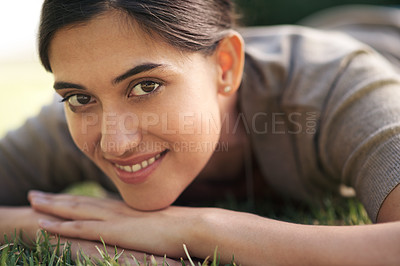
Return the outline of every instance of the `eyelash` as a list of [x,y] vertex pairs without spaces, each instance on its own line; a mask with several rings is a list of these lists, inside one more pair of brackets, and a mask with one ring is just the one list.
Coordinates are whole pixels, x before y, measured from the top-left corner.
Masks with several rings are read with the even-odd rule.
[[[145,94],[139,95],[134,95],[131,97],[138,101],[143,100],[148,97],[151,97],[157,94],[163,86],[164,84],[164,82],[147,79],[144,79],[140,81],[135,81],[130,83],[128,87],[128,91],[127,95],[130,96],[134,90],[138,85],[143,85],[146,83],[152,83],[157,85],[155,89]],[[133,84],[133,85],[130,84],[134,83]]]
[[[130,96],[135,88],[139,85],[142,85],[146,83],[152,83],[157,85],[155,89],[150,92],[141,95],[131,96],[132,99],[136,101],[141,101],[149,97],[153,96],[157,94],[162,91],[160,89],[163,87],[164,83],[159,81],[149,80],[144,80],[137,82],[136,80],[133,86],[129,85],[134,82],[131,82],[128,86],[128,91],[127,95]],[[75,113],[77,108],[85,108],[87,104],[85,104],[81,106],[75,106],[69,103],[70,98],[74,96],[82,95],[83,96],[87,96],[93,98],[92,96],[86,94],[80,93],[72,93],[68,95],[63,97],[60,101],[60,103],[62,103],[67,102],[70,108]]]

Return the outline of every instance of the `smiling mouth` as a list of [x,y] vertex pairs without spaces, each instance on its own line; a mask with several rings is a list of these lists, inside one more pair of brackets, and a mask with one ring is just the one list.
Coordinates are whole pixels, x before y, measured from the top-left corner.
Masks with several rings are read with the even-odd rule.
[[131,173],[134,173],[139,171],[150,166],[168,152],[168,149],[155,156],[133,165],[123,165],[115,164],[115,166],[123,171]]

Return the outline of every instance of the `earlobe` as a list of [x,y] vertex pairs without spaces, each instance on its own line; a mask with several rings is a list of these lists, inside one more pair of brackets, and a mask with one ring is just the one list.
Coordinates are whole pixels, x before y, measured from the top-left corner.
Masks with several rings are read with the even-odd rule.
[[224,89],[224,93],[230,93],[232,89],[231,86],[226,86]]
[[244,42],[240,34],[235,31],[231,31],[225,38],[221,40],[217,48],[216,53],[219,73],[218,74],[218,93],[224,95],[228,95],[232,94],[237,91],[240,85],[243,73],[244,59]]

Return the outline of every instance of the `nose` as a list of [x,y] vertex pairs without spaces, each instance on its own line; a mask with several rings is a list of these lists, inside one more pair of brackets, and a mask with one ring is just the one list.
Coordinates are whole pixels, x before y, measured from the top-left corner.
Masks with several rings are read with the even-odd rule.
[[125,154],[137,147],[141,143],[142,139],[142,135],[141,131],[139,127],[139,122],[137,118],[134,114],[108,113],[103,113],[102,121],[101,136],[100,146],[103,153],[111,157],[121,157]]

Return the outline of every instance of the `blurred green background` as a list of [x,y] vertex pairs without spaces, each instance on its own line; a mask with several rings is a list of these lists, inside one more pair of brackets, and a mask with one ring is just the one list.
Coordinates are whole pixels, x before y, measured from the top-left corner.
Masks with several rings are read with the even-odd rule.
[[363,4],[374,5],[395,6],[400,5],[400,0],[355,0],[351,1],[341,0],[303,0],[299,1],[289,0],[233,0],[236,2],[238,10],[243,16],[240,24],[249,26],[256,25],[292,24],[296,23],[303,18],[316,12],[328,8],[343,5],[354,5]]
[[[41,106],[49,102],[53,94],[52,85],[52,76],[44,71],[38,61],[35,49],[35,39],[42,0],[22,0],[18,1],[3,1],[0,13],[0,138],[6,131],[18,127],[28,116],[34,116],[39,110]],[[241,25],[250,25],[294,24],[301,19],[320,10],[340,5],[352,4],[392,5],[400,5],[400,0],[365,0],[355,1],[333,0],[305,0],[301,1],[287,0],[235,0],[238,11],[242,14]],[[27,34],[31,38],[22,38]],[[8,46],[2,45],[7,42]]]

